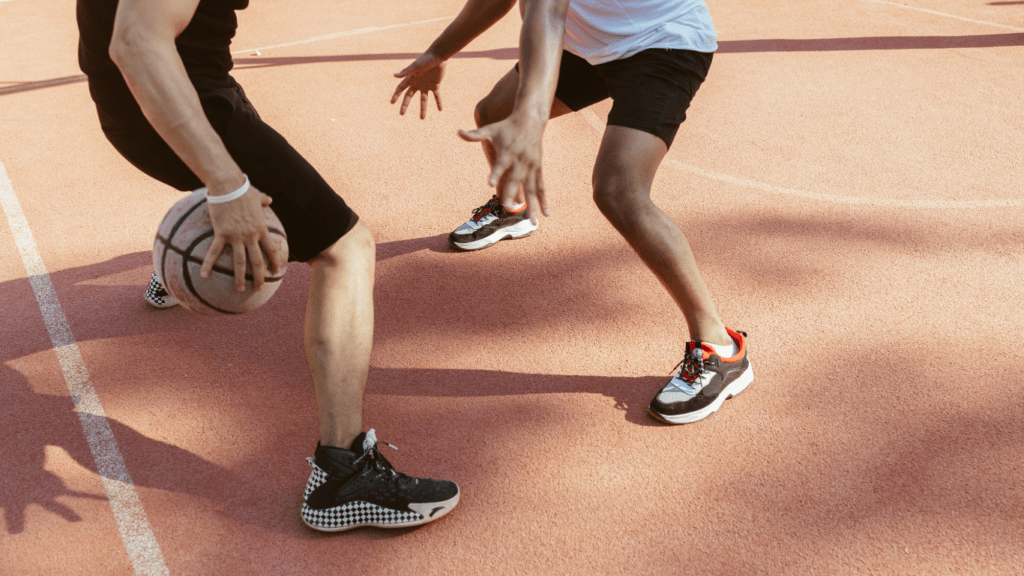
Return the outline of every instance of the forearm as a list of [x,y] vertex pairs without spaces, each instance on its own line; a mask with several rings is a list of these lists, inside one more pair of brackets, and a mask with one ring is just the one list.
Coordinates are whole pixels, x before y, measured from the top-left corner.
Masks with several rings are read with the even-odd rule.
[[558,73],[563,47],[566,12],[570,0],[522,0],[526,5],[520,39],[520,61],[519,65],[520,81],[516,104],[513,114],[524,114],[543,123],[548,120],[558,78]]
[[468,0],[458,16],[452,22],[432,44],[427,50],[442,60],[447,60],[463,49],[473,40],[506,15],[516,5],[516,0]]
[[174,44],[173,40],[139,30],[116,30],[110,52],[145,115],[157,132],[200,179],[213,195],[231,192],[244,182],[244,176],[205,116],[197,94],[188,77]]

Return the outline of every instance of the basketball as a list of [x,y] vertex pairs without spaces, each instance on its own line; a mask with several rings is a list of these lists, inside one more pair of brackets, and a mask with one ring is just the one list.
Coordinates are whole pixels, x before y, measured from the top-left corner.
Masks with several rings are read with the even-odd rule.
[[[178,201],[166,215],[160,225],[155,239],[153,252],[154,268],[168,293],[184,307],[194,312],[209,315],[236,315],[256,309],[269,300],[279,287],[285,271],[272,277],[268,269],[263,288],[258,292],[253,289],[252,269],[247,260],[245,292],[236,292],[234,285],[234,271],[231,245],[225,246],[215,263],[208,278],[200,278],[201,267],[214,235],[204,190],[199,190]],[[273,242],[280,242],[285,254],[289,251],[283,226],[270,207],[264,207],[265,222]]]

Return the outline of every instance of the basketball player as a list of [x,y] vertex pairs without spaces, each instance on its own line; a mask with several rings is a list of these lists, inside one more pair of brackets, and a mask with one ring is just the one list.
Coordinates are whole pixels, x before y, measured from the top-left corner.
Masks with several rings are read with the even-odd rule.
[[[237,289],[242,290],[247,259],[258,290],[267,271],[277,273],[287,259],[310,263],[312,271],[304,334],[305,349],[315,386],[320,432],[301,511],[304,522],[316,530],[337,531],[359,526],[396,527],[427,523],[448,513],[458,503],[459,491],[454,482],[409,477],[396,471],[379,452],[374,430],[362,432],[362,408],[372,342],[375,245],[369,229],[323,179],[277,132],[264,123],[229,72],[233,65],[229,47],[237,26],[235,11],[247,7],[246,0],[78,0],[77,13],[80,35],[79,58],[106,137],[127,160],[153,177],[184,192],[206,186],[215,238],[200,271],[206,276],[224,246],[231,246]],[[291,254],[274,253],[260,212],[269,204],[285,226]],[[162,288],[154,278],[149,299],[158,299]]]
[[[679,227],[650,200],[650,189],[657,170],[672,143],[692,98],[707,75],[718,39],[704,0],[519,0],[522,19],[518,62],[475,107],[477,130],[459,133],[467,141],[480,142],[492,170],[488,181],[498,192],[449,236],[449,243],[462,250],[480,250],[503,239],[526,237],[538,229],[537,212],[548,214],[542,175],[541,139],[548,119],[579,110],[610,97],[613,102],[593,172],[593,197],[598,207],[662,283],[680,307],[690,340],[677,372],[653,398],[648,411],[658,419],[672,424],[695,422],[713,414],[725,400],[747,388],[753,377],[746,351],[745,334],[725,327],[719,316],[687,242]],[[402,78],[391,100],[394,104],[405,90],[400,112],[404,114],[416,93],[420,94],[421,118],[425,117],[430,92],[441,109],[439,90],[447,61],[511,10],[516,0],[468,0],[462,11],[424,53],[397,75]]]

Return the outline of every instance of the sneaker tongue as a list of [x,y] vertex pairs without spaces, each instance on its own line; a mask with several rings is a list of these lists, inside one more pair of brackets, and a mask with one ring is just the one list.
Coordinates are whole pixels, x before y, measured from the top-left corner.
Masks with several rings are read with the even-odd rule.
[[314,458],[317,466],[331,474],[341,477],[349,477],[356,469],[355,461],[359,455],[347,449],[318,445]]
[[363,443],[365,438],[367,434],[365,432],[361,432],[353,441],[349,449],[352,453],[360,454],[364,451],[363,447]]
[[695,352],[699,354],[702,359],[707,360],[714,351],[708,344],[701,342],[692,342],[688,342],[687,351],[688,355],[696,355]]

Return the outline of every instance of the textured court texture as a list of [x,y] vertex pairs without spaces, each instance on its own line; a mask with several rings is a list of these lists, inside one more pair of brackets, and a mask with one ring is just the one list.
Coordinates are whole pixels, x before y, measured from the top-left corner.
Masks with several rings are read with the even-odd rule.
[[133,169],[104,139],[76,61],[77,32],[71,0],[0,1],[0,362],[0,573],[15,575],[573,575],[754,574],[1011,575],[1024,567],[1024,308],[1024,107],[1024,3],[986,0],[712,0],[709,4],[721,47],[654,184],[652,198],[686,232],[725,324],[746,329],[757,378],[701,423],[667,427],[645,411],[685,351],[685,325],[672,300],[593,205],[590,180],[609,102],[551,122],[546,133],[544,174],[551,214],[531,237],[469,253],[451,250],[446,236],[491,196],[484,154],[455,133],[473,127],[473,106],[516,61],[519,20],[516,10],[451,60],[442,89],[444,111],[402,116],[389,103],[398,72],[422,52],[463,6],[458,0],[358,2],[351,0],[256,0],[240,16],[235,75],[262,116],[311,161],[367,223],[378,243],[375,336],[364,423],[402,448],[390,461],[403,473],[458,481],[462,501],[452,513],[420,528],[317,533],[304,525],[299,512],[317,437],[313,390],[301,342],[309,268],[295,263],[274,299],[250,314],[221,318],[153,308],[142,299],[152,273],[151,244],[162,216],[182,196]]

